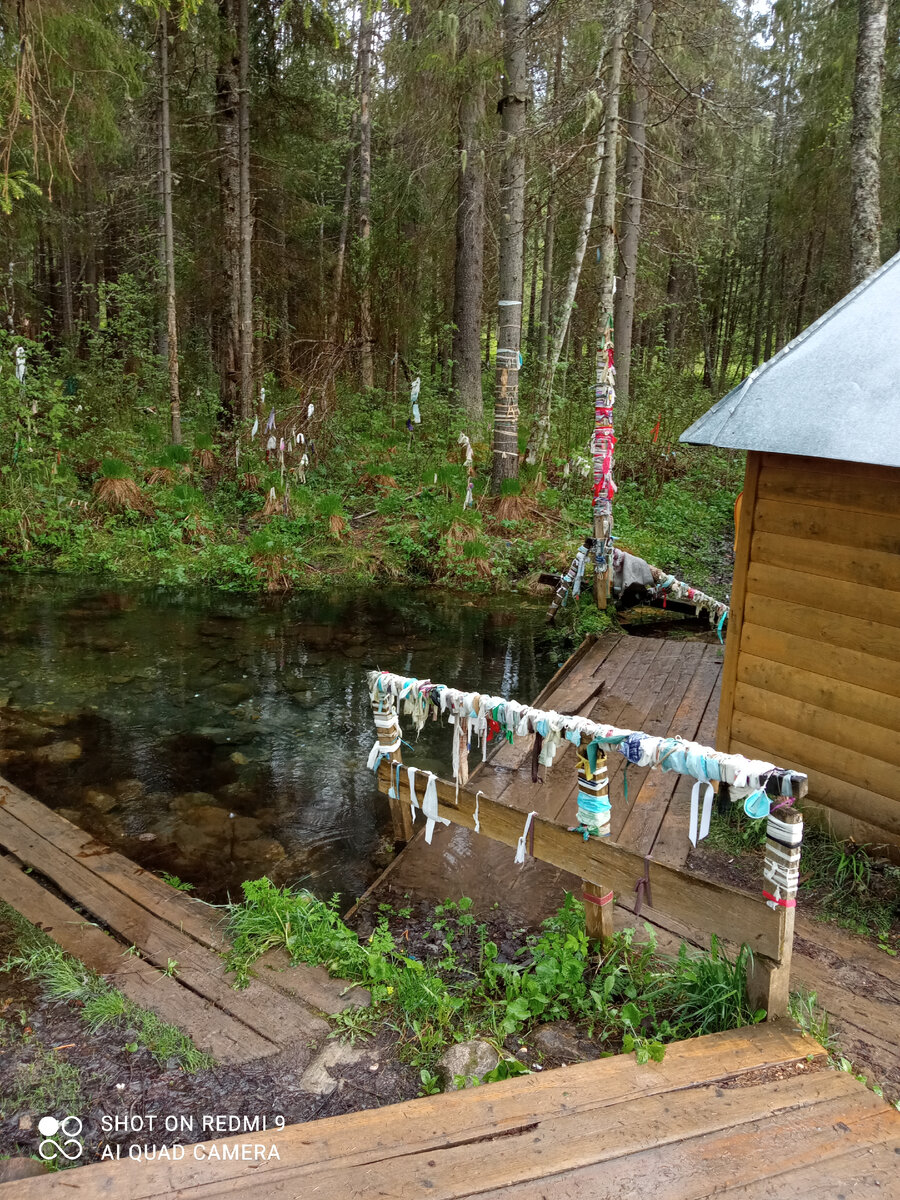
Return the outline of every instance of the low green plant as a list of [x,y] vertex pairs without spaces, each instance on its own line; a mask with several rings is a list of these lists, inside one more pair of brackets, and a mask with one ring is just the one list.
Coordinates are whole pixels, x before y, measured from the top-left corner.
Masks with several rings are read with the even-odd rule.
[[0,902],[0,918],[15,936],[16,948],[0,967],[0,972],[18,969],[41,985],[42,991],[48,998],[58,1002],[77,1003],[82,1017],[91,1031],[107,1026],[135,1030],[137,1044],[147,1050],[163,1065],[174,1059],[189,1074],[213,1065],[212,1058],[198,1050],[192,1041],[178,1029],[161,1020],[156,1014],[142,1008],[114,988],[95,972],[64,951],[7,904]]
[[160,871],[160,879],[174,889],[187,892],[194,890],[195,885],[181,880],[178,875],[165,871]]
[[[620,1045],[633,1050],[643,1060],[659,1057],[666,1042],[754,1023],[766,1014],[750,1005],[745,984],[748,949],[730,961],[715,940],[709,952],[682,950],[672,959],[659,954],[649,926],[647,940],[639,941],[631,928],[616,935],[610,948],[598,960],[585,932],[583,906],[570,895],[536,935],[529,935],[515,961],[506,961],[475,919],[470,900],[446,901],[435,909],[434,932],[441,938],[442,955],[433,967],[402,951],[389,928],[390,911],[380,911],[374,930],[364,943],[340,918],[336,898],[326,903],[304,891],[279,888],[266,879],[244,883],[244,901],[229,905],[230,965],[239,984],[248,982],[254,961],[273,946],[285,949],[294,961],[326,966],[334,974],[370,988],[372,1008],[336,1016],[337,1027],[354,1038],[381,1025],[395,1031],[400,1039],[399,1054],[421,1071],[430,1071],[447,1045],[479,1036],[497,1043],[542,1022],[565,1019],[582,1022],[612,1050]],[[474,933],[477,947],[477,972],[461,963],[457,950],[459,935]],[[519,1071],[521,1063],[498,1066],[497,1079]]]

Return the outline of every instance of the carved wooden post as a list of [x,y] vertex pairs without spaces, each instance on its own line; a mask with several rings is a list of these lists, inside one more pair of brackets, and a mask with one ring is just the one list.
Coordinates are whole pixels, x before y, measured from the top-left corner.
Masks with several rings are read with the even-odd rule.
[[782,817],[773,814],[768,818],[765,854],[763,895],[767,904],[781,914],[780,953],[777,961],[757,955],[748,969],[748,993],[752,1005],[766,1009],[768,1021],[787,1015],[789,999],[790,974],[803,825],[802,813],[794,809],[787,809]]
[[[584,835],[601,838],[608,837],[610,833],[610,818],[608,794],[608,776],[605,752],[598,750],[595,771],[591,772],[583,744],[578,750],[578,771],[577,830]],[[599,941],[605,947],[614,934],[613,915],[613,893],[611,889],[583,880],[582,887],[586,932],[590,941]]]
[[373,715],[379,743],[390,756],[391,789],[395,794],[389,796],[394,841],[403,845],[412,838],[412,819],[409,806],[401,801],[399,791],[396,787],[396,771],[393,764],[402,762],[401,743],[401,731],[394,698],[389,695],[379,695],[372,701]]

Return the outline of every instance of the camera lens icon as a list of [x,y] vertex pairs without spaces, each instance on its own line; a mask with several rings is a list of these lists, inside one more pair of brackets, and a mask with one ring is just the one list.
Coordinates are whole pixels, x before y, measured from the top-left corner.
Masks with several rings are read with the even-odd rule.
[[38,1129],[42,1136],[47,1137],[52,1137],[59,1132],[60,1127],[60,1123],[54,1116],[43,1116],[38,1123]]

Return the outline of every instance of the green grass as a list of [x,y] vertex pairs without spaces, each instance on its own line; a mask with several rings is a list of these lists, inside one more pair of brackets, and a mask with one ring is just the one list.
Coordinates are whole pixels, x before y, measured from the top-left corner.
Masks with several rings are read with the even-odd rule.
[[74,957],[66,954],[61,948],[9,906],[0,901],[0,919],[13,933],[16,944],[15,952],[7,957],[0,971],[18,969],[40,985],[43,995],[54,1002],[78,1003],[81,1017],[92,1032],[105,1027],[117,1028],[133,1036],[128,1045],[147,1050],[158,1063],[165,1066],[173,1060],[186,1072],[191,1073],[213,1066],[212,1058],[199,1050],[186,1035],[151,1012],[137,1005]]
[[[827,830],[807,825],[804,831],[800,869],[800,895],[808,900],[816,916],[860,935],[873,938],[884,951],[895,956],[900,950],[900,867],[870,854],[868,846],[834,838]],[[733,805],[723,814],[715,810],[705,845],[736,857],[749,852],[760,856],[765,843],[765,822],[747,819],[739,805]]]
[[[335,1017],[338,1026],[354,1037],[386,1026],[400,1035],[400,1054],[422,1071],[429,1071],[450,1043],[481,1035],[499,1047],[509,1034],[525,1035],[535,1024],[560,1019],[578,1020],[611,1051],[635,1049],[640,1059],[662,1056],[666,1042],[756,1022],[765,1014],[750,1007],[745,987],[746,948],[732,962],[715,942],[709,954],[683,948],[675,958],[659,955],[649,925],[647,942],[639,942],[630,929],[616,935],[612,948],[599,959],[586,939],[583,908],[570,894],[559,911],[528,938],[516,963],[502,961],[497,947],[471,913],[471,901],[446,902],[435,909],[434,933],[441,939],[442,956],[434,966],[407,955],[390,932],[388,915],[382,913],[370,938],[363,944],[338,916],[336,901],[326,904],[306,892],[276,887],[266,879],[244,883],[244,902],[230,905],[229,933],[233,943],[230,965],[240,981],[248,980],[254,960],[274,946],[284,948],[294,961],[326,966],[333,974],[367,987],[372,993],[372,1008]],[[455,942],[463,929],[476,935],[477,953],[460,959]]]

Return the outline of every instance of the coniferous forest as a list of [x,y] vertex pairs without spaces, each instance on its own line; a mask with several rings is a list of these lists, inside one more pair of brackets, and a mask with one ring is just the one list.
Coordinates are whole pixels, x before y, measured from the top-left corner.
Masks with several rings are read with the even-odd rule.
[[0,198],[3,252],[0,351],[0,563],[273,592],[343,578],[394,578],[485,587],[530,583],[540,570],[561,571],[591,523],[590,440],[598,345],[612,320],[616,369],[616,532],[622,544],[702,585],[728,589],[723,553],[741,472],[740,458],[676,445],[689,422],[815,319],[900,245],[900,12],[884,0],[600,0],[376,0],[366,5],[297,0],[192,0],[166,8],[155,0],[18,0],[0,8]]

